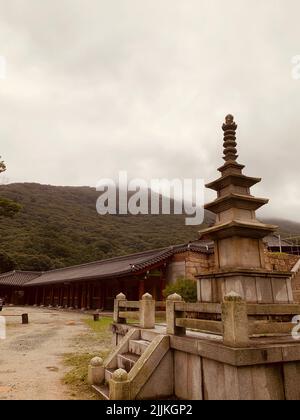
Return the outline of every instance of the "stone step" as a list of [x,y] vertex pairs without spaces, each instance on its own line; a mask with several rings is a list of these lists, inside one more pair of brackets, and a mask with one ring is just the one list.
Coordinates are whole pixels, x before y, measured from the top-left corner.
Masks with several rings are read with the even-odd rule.
[[101,386],[96,385],[92,385],[92,389],[99,395],[102,400],[109,400],[109,387],[106,385],[99,385]]
[[114,374],[115,369],[105,369],[105,382],[108,383],[112,377],[113,372]]
[[126,353],[124,354],[119,354],[117,358],[118,360],[118,368],[124,369],[125,371],[129,373],[140,356],[137,355],[132,353]]
[[137,355],[141,356],[148,347],[150,343],[149,341],[143,340],[130,340],[129,343],[129,352]]
[[149,330],[141,330],[141,340],[142,340],[146,341],[151,342],[157,337],[157,333],[153,331]]

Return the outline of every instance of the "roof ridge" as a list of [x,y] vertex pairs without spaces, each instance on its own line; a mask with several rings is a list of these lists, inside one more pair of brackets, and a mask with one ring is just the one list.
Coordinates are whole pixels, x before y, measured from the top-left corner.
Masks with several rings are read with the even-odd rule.
[[101,260],[98,260],[86,263],[63,267],[64,268],[53,269],[48,271],[38,272],[41,276],[42,275],[50,273],[53,273],[66,270],[71,269],[82,267],[91,266],[96,264],[100,264],[112,261],[121,261],[130,257],[145,256],[152,253],[161,251],[162,253],[167,251],[172,248],[173,248],[173,246],[169,246],[171,247],[160,248],[141,252],[132,254],[128,254]]
[[1,279],[3,277],[7,277],[17,272],[14,270],[9,272],[3,273],[1,273],[0,275]]
[[25,274],[33,274],[40,275],[44,272],[38,271],[31,271],[23,270],[25,271],[21,270],[14,270],[4,273],[0,274],[0,277],[3,277],[8,276],[14,274],[20,274],[18,273]]
[[[113,266],[115,262],[117,266],[112,271],[111,269],[110,275],[122,275],[132,273],[140,270],[167,259],[178,253],[188,251],[190,250],[196,252],[208,252],[208,245],[197,243],[199,241],[191,241],[191,242],[159,248],[131,254],[124,255],[77,265],[70,266],[47,271],[41,272],[15,270],[6,274],[1,277],[5,282],[5,279],[13,275],[24,275],[24,277],[28,276],[28,280],[23,284],[30,286],[30,284],[38,282],[46,283],[49,277],[61,277],[69,278],[72,282],[74,274],[72,270],[80,270],[78,274],[79,274],[78,280],[90,277],[94,277],[94,275],[88,275],[89,269],[90,267],[94,271],[102,268],[103,266],[106,271],[106,265],[114,267]],[[121,268],[117,265],[121,263],[124,262],[125,266]],[[103,276],[97,274],[99,278]]]

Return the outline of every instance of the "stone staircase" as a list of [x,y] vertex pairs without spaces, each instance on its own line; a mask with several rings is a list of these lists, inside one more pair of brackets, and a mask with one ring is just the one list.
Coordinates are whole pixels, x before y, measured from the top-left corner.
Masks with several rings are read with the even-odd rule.
[[169,383],[166,377],[163,386],[157,385],[159,375],[158,371],[159,367],[163,367],[167,375],[169,359],[167,354],[169,349],[169,337],[145,330],[132,329],[125,337],[104,363],[103,367],[104,371],[104,380],[102,384],[93,384],[92,387],[97,394],[104,400],[115,399],[112,387],[112,382],[114,382],[114,373],[121,369],[128,374],[123,383],[124,388],[128,395],[128,399],[136,399],[138,395],[144,398],[154,398],[162,394],[167,397],[173,394],[165,384]]

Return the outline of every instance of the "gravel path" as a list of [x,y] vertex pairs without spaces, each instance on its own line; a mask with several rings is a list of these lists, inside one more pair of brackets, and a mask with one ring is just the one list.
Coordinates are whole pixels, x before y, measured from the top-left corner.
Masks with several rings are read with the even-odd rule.
[[29,313],[29,325],[21,325],[21,318],[7,318],[7,336],[5,340],[0,340],[0,400],[53,400],[57,399],[64,400],[70,399],[70,389],[60,381],[68,369],[63,364],[63,355],[67,353],[95,351],[97,347],[91,331],[83,321],[84,315],[79,313],[63,312],[53,310],[37,308],[5,308],[0,315],[13,314]]

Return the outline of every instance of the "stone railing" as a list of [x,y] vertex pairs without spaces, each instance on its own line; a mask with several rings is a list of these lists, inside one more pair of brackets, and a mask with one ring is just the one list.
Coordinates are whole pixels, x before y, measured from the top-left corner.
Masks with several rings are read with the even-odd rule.
[[[114,309],[114,323],[125,324],[130,320],[134,320],[141,329],[155,329],[155,318],[166,316],[166,334],[171,335],[186,335],[187,331],[209,334],[212,338],[218,336],[222,337],[224,344],[233,347],[242,347],[250,345],[250,338],[255,337],[291,334],[295,325],[292,321],[293,317],[300,314],[300,305],[286,304],[248,304],[236,293],[232,292],[225,297],[223,303],[185,303],[181,296],[175,294],[168,297],[166,302],[155,302],[150,294],[145,294],[140,301],[127,301],[125,295],[119,294],[115,300]],[[162,309],[166,306],[166,312],[156,309]]]
[[149,293],[143,294],[141,301],[128,301],[123,293],[120,293],[116,298],[114,302],[114,322],[117,323],[126,324],[128,320],[135,321],[139,324],[140,328],[149,329],[153,329],[155,326],[155,318],[158,317],[165,318],[165,310],[161,310],[166,307],[166,302],[156,302],[153,298]]
[[168,296],[166,308],[167,328],[167,334],[174,335],[185,335],[187,329],[209,334],[222,336],[224,344],[233,347],[242,347],[250,345],[250,338],[258,336],[270,336],[286,334],[291,334],[295,325],[292,321],[294,316],[300,314],[300,305],[284,304],[251,304],[247,303],[236,293],[232,292],[226,296],[222,304],[210,303],[185,303],[179,295]]

